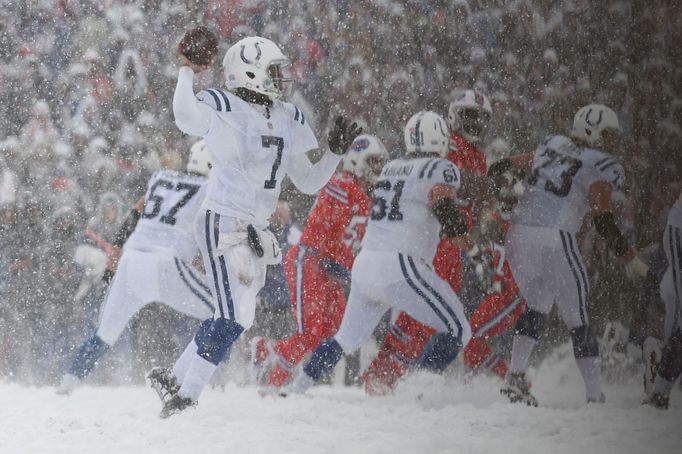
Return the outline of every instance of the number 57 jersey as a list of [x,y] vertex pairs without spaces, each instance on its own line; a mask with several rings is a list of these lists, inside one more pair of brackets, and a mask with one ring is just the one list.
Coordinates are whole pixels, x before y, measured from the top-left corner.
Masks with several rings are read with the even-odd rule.
[[191,262],[198,250],[194,237],[194,219],[205,195],[207,181],[205,177],[177,171],[163,170],[154,173],[149,181],[145,199],[144,208],[134,231],[126,242],[124,247],[144,251],[162,250],[171,252],[173,256],[187,262]]
[[396,159],[386,164],[373,190],[373,205],[365,237],[362,244],[363,249],[378,251],[399,252],[409,256],[423,259],[428,263],[432,262],[439,242],[440,224],[433,213],[429,199],[430,190],[437,184],[444,184],[459,190],[460,182],[460,174],[458,168],[448,160],[439,158]]
[[594,149],[577,146],[569,138],[562,136],[550,136],[536,149],[533,159],[533,168],[528,187],[515,209],[511,220],[511,224],[517,224],[555,228],[574,234],[578,231],[584,217],[590,210],[588,196],[590,187],[594,182],[603,181],[611,184],[614,190],[621,191],[624,180],[624,169],[615,159],[604,153]]

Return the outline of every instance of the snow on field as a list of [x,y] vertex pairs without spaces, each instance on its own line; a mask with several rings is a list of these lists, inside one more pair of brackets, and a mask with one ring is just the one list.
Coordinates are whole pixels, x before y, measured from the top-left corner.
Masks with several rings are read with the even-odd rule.
[[587,406],[583,402],[583,385],[572,358],[561,354],[533,371],[535,392],[542,405],[537,409],[508,404],[498,393],[499,382],[486,376],[467,384],[459,378],[417,375],[404,382],[394,396],[368,398],[360,389],[337,386],[319,386],[306,395],[286,398],[260,397],[253,386],[226,385],[225,389],[206,389],[197,408],[163,421],[158,418],[160,403],[152,389],[131,386],[109,387],[84,386],[69,397],[56,396],[53,388],[30,388],[12,384],[0,384],[0,453],[201,453],[296,453],[387,453],[601,453],[682,453],[682,396],[679,390],[674,391],[671,410],[664,412],[640,406],[641,388],[638,383],[606,386],[608,404]]

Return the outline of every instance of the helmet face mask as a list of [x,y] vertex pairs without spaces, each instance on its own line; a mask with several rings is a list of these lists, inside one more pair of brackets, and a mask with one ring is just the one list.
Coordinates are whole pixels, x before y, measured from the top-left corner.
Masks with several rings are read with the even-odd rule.
[[[271,62],[268,67],[266,72],[275,90],[281,93],[280,97],[287,98],[290,96],[293,89],[293,78],[291,74],[291,63],[287,59],[283,60],[279,60]],[[264,84],[269,85],[267,81]]]
[[486,112],[482,110],[467,108],[459,110],[458,114],[460,119],[461,129],[464,134],[468,137],[479,139],[479,138],[483,137],[490,120],[490,115]]
[[257,37],[248,37],[239,41],[229,48],[223,60],[226,87],[230,90],[234,90],[238,88],[244,88],[264,95],[273,100],[282,98],[288,95],[291,91],[293,79],[291,77],[290,67],[291,63],[275,43],[265,38]]
[[388,152],[380,140],[375,136],[368,134],[361,134],[354,140],[345,156],[343,160],[343,170],[351,173],[370,184],[375,183],[389,157]]
[[467,89],[462,91],[455,96],[455,100],[450,103],[448,114],[448,124],[451,131],[461,136],[468,141],[475,144],[480,143],[484,138],[485,133],[492,116],[492,109],[488,97],[476,90]]

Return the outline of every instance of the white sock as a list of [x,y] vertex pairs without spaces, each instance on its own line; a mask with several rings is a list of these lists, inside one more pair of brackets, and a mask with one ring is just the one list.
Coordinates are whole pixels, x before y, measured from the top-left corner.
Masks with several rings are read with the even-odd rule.
[[175,376],[177,380],[178,384],[182,385],[186,374],[190,367],[193,359],[196,354],[198,347],[194,339],[192,339],[178,359],[173,367],[172,371]]
[[218,365],[216,365],[195,354],[192,359],[191,364],[184,377],[183,382],[179,391],[178,394],[183,397],[190,397],[194,402],[198,401],[199,396],[204,388],[210,380]]
[[587,399],[592,400],[599,401],[603,394],[601,385],[599,357],[595,356],[596,357],[590,357],[576,358],[576,362],[583,378],[585,384]]
[[519,374],[520,373],[525,373],[528,367],[529,359],[537,342],[538,341],[528,336],[522,335],[515,335],[513,341],[512,353],[510,362],[509,373]]
[[288,392],[294,394],[302,394],[306,392],[309,388],[313,386],[314,380],[302,370],[294,379],[291,384],[288,388]]

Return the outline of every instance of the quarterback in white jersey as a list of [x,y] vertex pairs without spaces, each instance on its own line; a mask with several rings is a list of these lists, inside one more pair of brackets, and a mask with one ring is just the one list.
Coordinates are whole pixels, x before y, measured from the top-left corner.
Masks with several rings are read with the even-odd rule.
[[302,393],[337,364],[344,352],[351,353],[370,337],[379,320],[388,309],[394,308],[406,312],[412,317],[444,334],[441,338],[442,348],[437,350],[453,359],[472,334],[459,299],[448,284],[436,274],[431,265],[441,235],[458,236],[466,233],[466,218],[456,207],[455,197],[460,184],[460,173],[456,166],[445,158],[448,151],[448,133],[445,121],[433,112],[423,111],[416,114],[409,120],[405,129],[406,157],[389,162],[383,169],[374,190],[373,207],[361,251],[353,264],[350,294],[342,322],[337,334],[319,347],[289,388],[289,392]]
[[660,292],[666,308],[665,329],[666,343],[662,350],[661,360],[655,380],[653,393],[644,403],[648,404],[661,409],[667,409],[669,404],[669,395],[676,380],[682,373],[682,193],[670,211],[663,237],[663,247],[665,251],[668,265],[660,285]]
[[214,310],[211,295],[204,274],[188,264],[196,257],[198,250],[193,233],[194,219],[204,197],[209,167],[207,150],[202,141],[193,146],[186,172],[163,170],[155,172],[150,179],[143,205],[139,211],[133,210],[127,224],[136,220],[136,225],[124,225],[122,230],[133,230],[126,242],[124,232],[117,235],[116,244],[125,242],[114,277],[101,310],[97,331],[83,343],[73,360],[57,392],[67,395],[92,371],[101,357],[117,340],[132,317],[146,305],[156,302],[164,304],[184,314],[203,320],[211,315]]
[[585,383],[588,402],[603,402],[598,363],[598,344],[589,324],[587,309],[589,290],[586,269],[577,246],[575,235],[586,214],[590,212],[597,231],[618,256],[628,263],[635,272],[646,274],[648,267],[638,259],[615,223],[610,204],[612,191],[621,189],[624,179],[624,170],[615,159],[597,148],[609,150],[616,148],[620,132],[618,120],[612,109],[602,105],[589,105],[580,109],[575,116],[571,137],[551,136],[540,145],[535,152],[500,161],[491,167],[489,175],[494,176],[513,164],[529,174],[529,186],[514,211],[507,239],[508,260],[514,277],[528,306],[516,326],[511,362],[506,384],[502,391],[513,402],[521,401],[536,406],[538,401],[530,393],[525,376],[529,357],[541,333],[547,315],[554,303],[571,334],[575,357]]
[[[266,265],[281,262],[281,253],[274,235],[266,229],[269,218],[275,210],[285,174],[303,193],[314,194],[327,183],[351,142],[362,131],[354,124],[349,126],[344,119],[338,118],[328,138],[330,150],[315,165],[309,161],[306,152],[317,148],[318,144],[302,111],[281,99],[290,80],[282,75],[289,61],[274,42],[260,37],[249,37],[241,40],[227,50],[223,62],[227,91],[216,89],[203,90],[195,96],[193,89],[193,72],[204,68],[193,64],[181,54],[185,65],[180,69],[173,101],[173,110],[177,126],[185,133],[202,137],[206,140],[213,165],[204,202],[196,223],[196,231],[216,308],[214,318],[205,324],[176,363],[171,381],[156,383],[171,395],[164,403],[161,417],[167,417],[196,403],[201,392],[220,362],[227,356],[233,343],[253,323],[257,293],[264,284]],[[170,392],[167,385],[174,382],[178,384]]]

